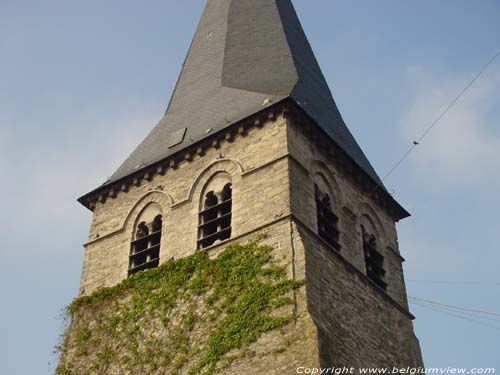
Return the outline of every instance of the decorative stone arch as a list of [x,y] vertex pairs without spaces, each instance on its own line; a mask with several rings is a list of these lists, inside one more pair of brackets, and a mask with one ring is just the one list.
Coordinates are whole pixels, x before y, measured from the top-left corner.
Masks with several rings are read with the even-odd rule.
[[233,217],[233,180],[231,174],[226,171],[217,171],[209,177],[203,186],[199,195],[198,212],[198,223],[197,248],[201,249],[209,247],[219,242],[230,239],[233,232]]
[[333,175],[326,165],[318,160],[311,163],[310,168],[313,186],[313,197],[315,204],[316,222],[318,235],[336,250],[340,251],[341,247],[341,228],[342,224],[340,219],[343,205],[343,198]]
[[380,231],[374,223],[374,222],[369,215],[364,214],[358,219],[359,224],[359,228],[358,232],[362,239],[363,233],[363,228],[365,232],[365,233],[371,235],[372,235],[376,238],[379,245],[380,247],[380,239],[381,241]]
[[124,263],[128,263],[127,274],[129,276],[141,271],[158,266],[161,258],[166,249],[165,223],[173,203],[172,197],[168,194],[162,191],[154,190],[146,193],[135,202],[124,221],[122,231],[127,240],[130,244],[129,251],[124,252]]
[[[212,192],[219,203],[224,198],[222,195],[227,194],[225,190],[228,186],[233,184],[231,175],[224,171],[219,171],[212,175],[205,184],[202,189],[199,198],[199,205],[198,207],[199,211],[203,210],[207,205],[207,199],[211,198],[206,196]],[[219,193],[222,196],[217,196]]]
[[[364,202],[359,205],[358,210],[358,219],[357,226],[360,227],[364,223],[372,228],[376,232],[372,234],[375,234],[380,240],[378,241],[386,241],[386,232],[382,223],[378,215],[374,209],[367,203]],[[380,243],[380,245],[386,245],[381,243]]]
[[238,184],[244,171],[244,170],[240,163],[231,159],[222,159],[214,162],[203,170],[196,178],[191,187],[186,200],[191,201],[200,197],[205,186],[212,177],[218,173],[223,172],[227,173],[231,178],[233,184]]
[[136,202],[130,210],[125,219],[122,225],[122,231],[123,229],[132,240],[133,234],[133,230],[135,227],[140,216],[146,208],[150,205],[157,205],[162,214],[162,215],[166,215],[170,210],[173,204],[173,200],[171,196],[167,193],[160,191],[150,191],[145,194],[140,198]]
[[335,175],[328,167],[324,162],[317,160],[311,161],[310,167],[311,175],[314,182],[326,185],[325,189],[327,189],[333,202],[334,209],[340,213],[340,210],[344,205],[345,200],[343,195],[342,190],[337,182],[337,179]]
[[163,217],[164,215],[162,208],[158,203],[154,202],[150,202],[142,209],[133,221],[134,222],[131,240],[137,239],[137,229],[139,229],[142,223],[154,223],[158,216]]
[[378,216],[371,206],[365,203],[360,206],[361,215],[359,216],[357,229],[360,246],[359,246],[364,255],[366,271],[367,276],[380,287],[386,291],[387,285],[385,277],[386,274],[385,263],[387,240],[383,226]]

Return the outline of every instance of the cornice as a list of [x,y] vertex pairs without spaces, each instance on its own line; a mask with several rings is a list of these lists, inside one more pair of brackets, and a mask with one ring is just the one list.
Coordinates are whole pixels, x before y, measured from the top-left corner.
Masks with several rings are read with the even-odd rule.
[[361,190],[368,198],[374,202],[387,213],[396,222],[411,215],[391,196],[384,187],[376,182],[323,130],[296,104],[292,102],[287,115],[291,120],[291,124],[295,126],[307,138],[321,150],[335,166],[340,174]]
[[184,162],[189,163],[193,161],[195,156],[204,157],[207,151],[211,149],[220,149],[222,141],[233,143],[237,137],[246,137],[250,128],[262,128],[268,123],[277,121],[280,116],[285,117],[290,109],[289,100],[285,99],[251,116],[225,128],[192,145],[189,146],[173,155],[152,164],[144,167],[125,177],[111,183],[106,183],[94,190],[80,197],[77,201],[93,212],[97,203],[104,203],[109,199],[116,198],[120,191],[127,192],[131,186],[139,186],[145,181],[151,181],[157,175],[164,175],[172,171],[177,170],[180,164]]
[[411,215],[385,190],[384,186],[379,185],[333,140],[289,97],[259,112],[221,130],[194,144],[164,159],[144,167],[129,175],[112,183],[107,183],[77,199],[81,204],[93,211],[97,203],[104,203],[109,199],[116,198],[120,191],[127,192],[131,186],[139,186],[145,181],[151,181],[157,175],[164,175],[177,169],[180,163],[193,161],[195,156],[204,157],[208,149],[219,149],[223,141],[234,142],[237,136],[246,137],[250,128],[261,128],[270,122],[274,122],[280,117],[291,119],[298,129],[330,158],[342,175],[358,187],[372,200],[392,217],[396,222]]

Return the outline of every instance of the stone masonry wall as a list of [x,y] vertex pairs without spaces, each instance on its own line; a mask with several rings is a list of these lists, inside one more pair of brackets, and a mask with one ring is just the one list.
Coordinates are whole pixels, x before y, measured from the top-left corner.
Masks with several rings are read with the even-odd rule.
[[[232,241],[245,241],[261,233],[268,234],[263,243],[272,245],[276,259],[286,268],[290,278],[307,281],[306,286],[294,292],[294,306],[289,309],[295,320],[282,330],[265,334],[250,349],[258,354],[253,358],[242,358],[234,362],[223,374],[268,373],[293,374],[298,366],[410,366],[421,364],[420,348],[414,334],[408,307],[402,267],[403,259],[399,253],[395,223],[385,212],[364,196],[359,189],[336,170],[335,165],[290,119],[279,117],[274,121],[269,121],[261,128],[251,128],[248,133],[223,142],[218,149],[207,149],[206,154],[181,163],[176,170],[169,169],[166,175],[155,175],[151,181],[145,181],[96,206],[85,253],[80,294],[89,294],[102,287],[115,285],[127,277],[128,259],[135,220],[145,207],[154,202],[160,207],[163,215],[163,226],[160,261],[188,256],[197,251],[197,226],[202,190],[214,174],[223,171],[231,176],[233,187],[233,215],[231,240],[216,244],[206,250],[214,256]],[[341,250],[339,254],[318,237],[314,196],[314,182],[318,175],[330,186],[335,214],[339,217],[340,240]],[[361,220],[369,220],[375,229],[385,261],[387,292],[382,290],[366,277],[360,225]]]
[[220,171],[225,171],[231,175],[233,186],[233,210],[232,237],[236,237],[290,213],[289,192],[287,181],[288,171],[285,118],[280,117],[275,121],[270,121],[261,128],[251,128],[246,136],[239,135],[231,141],[223,141],[219,149],[210,148],[203,157],[198,156],[189,162],[184,162],[175,170],[169,170],[165,176],[156,175],[152,181],[143,181],[140,186],[131,186],[127,192],[119,192],[116,198],[110,198],[96,206],[84,258],[80,294],[87,294],[99,288],[114,285],[127,277],[128,260],[135,219],[144,207],[154,201],[162,208],[164,219],[160,258],[161,262],[173,258],[178,258],[193,254],[197,247],[197,237],[198,215],[202,190],[211,176]]
[[[253,358],[242,358],[237,360],[219,374],[225,375],[244,374],[274,374],[295,375],[298,367],[307,367],[314,368],[320,366],[320,359],[318,349],[318,329],[312,320],[307,308],[306,287],[303,287],[293,292],[294,305],[286,308],[289,314],[294,317],[292,322],[281,329],[264,334],[259,340],[250,346],[249,351],[256,353]],[[273,247],[273,256],[278,265],[285,268],[290,279],[302,280],[306,279],[304,264],[305,259],[296,253],[294,246],[296,245],[292,239],[293,228],[291,217],[283,217],[272,224],[237,240],[241,242],[254,238],[257,233],[266,237],[258,243]],[[224,246],[219,246],[210,252],[215,256]]]
[[[290,181],[292,214],[295,219],[293,228],[296,257],[305,261],[299,263],[304,268],[307,282],[306,294],[308,310],[318,328],[321,362],[323,366],[383,367],[402,366],[418,366],[423,365],[418,341],[413,332],[412,316],[408,311],[408,306],[402,266],[403,259],[399,253],[395,223],[382,209],[373,204],[349,181],[336,170],[335,163],[319,150],[290,119],[288,129],[288,139],[290,158]],[[334,213],[339,217],[340,241],[341,249],[339,253],[317,236],[317,224],[314,194],[314,182],[318,174],[331,186]],[[385,259],[384,266],[386,272],[387,292],[380,288],[366,276],[360,221],[368,218],[376,229],[379,248]]]
[[403,307],[408,308],[402,265],[403,259],[400,255],[395,223],[383,210],[373,203],[353,184],[338,172],[333,161],[318,149],[314,142],[307,138],[293,121],[289,119],[288,134],[288,141],[290,157],[290,182],[292,211],[295,217],[313,232],[317,232],[316,210],[314,196],[314,177],[320,174],[330,186],[333,193],[333,211],[339,218],[341,254],[346,259],[361,272],[366,274],[360,221],[363,217],[371,222],[377,233],[378,249],[385,258],[384,267],[386,271],[387,293]]
[[411,316],[389,299],[382,296],[378,287],[367,280],[328,246],[318,240],[318,237],[300,224],[295,223],[294,247],[298,253],[304,252],[307,284],[306,291],[309,312],[318,329],[320,358],[322,367],[352,367],[356,368],[373,367],[402,368],[423,366],[418,339],[414,336]]
[[[230,352],[225,356],[237,358],[215,373],[223,375],[244,374],[275,374],[292,375],[296,373],[298,367],[309,367],[314,368],[320,366],[318,347],[318,331],[308,312],[304,286],[290,293],[289,297],[295,302],[291,305],[281,306],[272,313],[277,315],[289,317],[291,321],[282,328],[265,333],[255,342],[241,350],[236,349]],[[237,241],[242,243],[259,238],[258,244],[273,247],[273,265],[286,269],[288,279],[305,280],[305,268],[300,266],[304,261],[304,257],[296,258],[292,238],[292,219],[289,215],[276,219],[267,225],[256,230],[227,242],[216,245],[207,250],[211,257],[216,257],[230,242]],[[192,353],[190,359],[183,368],[170,368],[162,369],[163,373],[179,375],[186,375],[191,365],[201,358],[199,353]],[[196,341],[196,335],[207,335],[206,328],[201,321],[196,330],[191,333],[190,340]],[[106,369],[104,375],[120,375],[124,373],[119,365],[113,365]],[[63,364],[80,360],[75,355],[75,348],[69,350],[69,354],[62,358]],[[79,368],[90,368],[93,363],[78,363]],[[178,311],[183,311],[183,306],[177,306]]]

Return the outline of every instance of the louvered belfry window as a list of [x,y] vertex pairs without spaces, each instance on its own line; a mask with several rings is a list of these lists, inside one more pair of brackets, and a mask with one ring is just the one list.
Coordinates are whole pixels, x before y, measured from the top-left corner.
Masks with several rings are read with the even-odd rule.
[[202,208],[199,214],[198,239],[198,248],[200,249],[208,247],[214,244],[218,241],[223,241],[231,238],[232,204],[232,183],[227,183],[220,192],[209,191],[205,196]]
[[322,192],[315,183],[315,195],[318,230],[318,235],[326,241],[330,245],[337,250],[340,250],[339,237],[340,233],[338,229],[338,217],[332,212],[332,204],[330,196],[326,193]]
[[151,223],[141,222],[138,224],[135,234],[135,238],[131,244],[131,250],[129,258],[129,266],[128,275],[130,276],[140,271],[152,268],[158,267],[160,258],[160,248],[162,232],[162,215],[157,215]]
[[387,283],[384,281],[386,272],[384,269],[384,258],[382,254],[378,251],[376,239],[374,235],[367,233],[365,229],[362,226],[363,243],[363,247],[365,258],[367,276],[373,281],[380,287],[385,290],[387,287]]

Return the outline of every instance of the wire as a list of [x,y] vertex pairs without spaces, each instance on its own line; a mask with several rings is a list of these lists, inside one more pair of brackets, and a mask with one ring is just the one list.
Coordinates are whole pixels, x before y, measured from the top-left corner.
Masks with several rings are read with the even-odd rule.
[[469,281],[448,281],[426,280],[415,280],[409,279],[411,280],[407,280],[407,282],[414,283],[426,283],[435,284],[456,285],[468,285],[487,286],[500,286],[500,282],[491,282]]
[[444,304],[437,302],[424,299],[421,299],[413,297],[407,297],[410,299],[414,301],[422,302],[438,306],[450,308],[458,310],[473,312],[483,314],[500,317],[500,313],[484,311],[484,310],[471,309],[463,307],[446,304]]
[[500,54],[500,49],[487,63],[480,71],[466,86],[459,94],[450,104],[422,135],[417,139],[417,143],[420,143],[427,135],[440,121],[449,111],[459,100],[468,90],[481,76],[486,70],[496,59]]
[[[483,67],[479,72],[464,88],[452,101],[446,108],[438,117],[424,132],[414,143],[398,162],[392,167],[382,179],[382,183],[386,181],[393,173],[407,158],[413,151],[421,142],[431,131],[445,116],[451,109],[469,89],[481,76],[488,68],[498,57],[500,54],[500,49]],[[376,192],[380,188],[382,184],[378,184],[370,194],[370,196]]]
[[486,319],[498,323],[499,321],[494,318],[484,317],[480,317],[472,315],[472,314],[455,311],[440,307],[425,304],[416,302],[411,302],[411,304],[417,306],[426,308],[453,316],[467,319],[468,320],[483,324],[491,325],[495,328],[500,329],[500,326],[493,325],[490,323],[479,320],[477,319]]
[[451,316],[471,322],[490,328],[498,330],[500,330],[500,327],[490,324],[479,321],[463,316],[458,313],[453,313],[446,310],[431,306],[417,303],[418,302],[411,302],[415,305],[435,311],[447,315]]
[[454,313],[462,315],[467,316],[473,319],[486,320],[491,322],[500,323],[500,317],[483,315],[471,312],[467,312],[450,308],[433,305],[416,301],[410,301],[410,303],[414,304],[418,304],[426,306],[431,307],[450,312],[450,313]]

